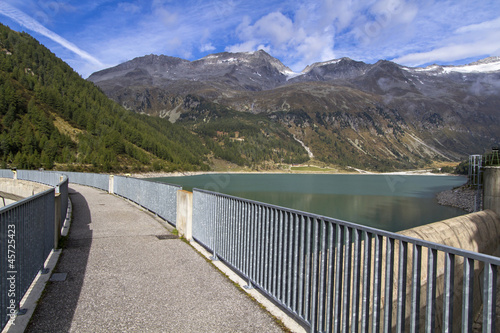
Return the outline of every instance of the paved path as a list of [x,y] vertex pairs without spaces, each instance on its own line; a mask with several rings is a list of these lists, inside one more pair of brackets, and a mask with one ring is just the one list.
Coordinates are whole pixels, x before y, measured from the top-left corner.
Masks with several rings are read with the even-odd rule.
[[281,332],[283,331],[270,315],[233,284],[187,244],[178,239],[158,239],[156,235],[171,235],[158,219],[125,200],[98,190],[83,186],[71,185],[70,196],[73,206],[73,220],[68,240],[54,273],[67,273],[66,281],[50,281],[26,332]]

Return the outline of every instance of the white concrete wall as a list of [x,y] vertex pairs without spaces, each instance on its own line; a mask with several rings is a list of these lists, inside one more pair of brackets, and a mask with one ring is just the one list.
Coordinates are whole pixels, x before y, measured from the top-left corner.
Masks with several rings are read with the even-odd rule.
[[11,194],[16,197],[18,197],[13,200],[19,200],[44,191],[51,188],[50,186],[34,182],[27,181],[14,179],[0,178],[0,191],[6,193]]

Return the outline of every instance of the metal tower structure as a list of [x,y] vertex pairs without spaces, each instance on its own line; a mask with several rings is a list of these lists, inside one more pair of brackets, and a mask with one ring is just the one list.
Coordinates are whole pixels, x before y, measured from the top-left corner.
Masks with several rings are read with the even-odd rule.
[[475,207],[474,211],[480,211],[482,207],[482,171],[483,173],[482,166],[482,155],[469,155],[469,170],[468,174],[469,178],[468,182],[469,186],[476,187],[477,192],[475,198]]
[[493,147],[490,153],[486,154],[485,157],[485,166],[499,166],[500,164],[499,148],[497,147]]

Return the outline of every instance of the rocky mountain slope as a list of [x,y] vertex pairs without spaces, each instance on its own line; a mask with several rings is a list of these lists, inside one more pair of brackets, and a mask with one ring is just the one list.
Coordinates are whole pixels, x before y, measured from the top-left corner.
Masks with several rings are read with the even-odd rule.
[[316,159],[329,163],[362,167],[377,170],[420,167],[437,160],[459,160],[472,153],[479,153],[500,141],[500,122],[498,108],[500,104],[500,58],[490,58],[464,66],[430,66],[426,68],[411,68],[382,60],[374,64],[368,64],[347,58],[312,64],[299,73],[295,73],[264,51],[249,53],[223,53],[210,55],[194,62],[172,57],[148,55],[93,74],[88,79],[96,84],[110,97],[132,111],[158,116],[182,124],[198,134],[197,128],[210,120],[214,129],[225,116],[213,111],[221,108],[239,112],[266,118],[278,126],[283,126],[295,139],[308,147]]

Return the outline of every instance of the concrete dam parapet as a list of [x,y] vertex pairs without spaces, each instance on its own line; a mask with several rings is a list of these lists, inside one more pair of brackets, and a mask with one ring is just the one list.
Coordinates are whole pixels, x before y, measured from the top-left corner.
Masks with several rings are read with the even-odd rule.
[[30,181],[4,178],[0,178],[0,196],[6,199],[5,204],[9,204],[16,201],[29,197],[33,195],[44,191],[50,188],[50,186]]
[[499,256],[500,234],[500,216],[490,209],[478,212],[464,215],[398,232],[400,234],[462,249],[466,250],[490,255]]
[[[500,256],[500,216],[492,210],[486,210],[445,220],[399,232],[400,234],[466,250],[494,256]],[[461,306],[462,302],[464,262],[463,258],[456,258],[454,270],[454,305],[453,322],[461,323],[462,315]],[[474,284],[472,289],[473,299],[473,312],[476,318],[481,312],[483,301],[483,285],[484,265],[476,263],[474,267]],[[445,255],[438,255],[436,264],[436,299],[443,299],[444,295],[443,282],[445,278]],[[426,292],[428,280],[428,275],[422,272],[422,284],[420,320],[422,328],[425,321]],[[436,304],[436,321],[437,327],[441,327],[443,319],[443,303],[439,300]],[[428,253],[422,253],[422,267],[426,267],[428,263]],[[412,258],[412,250],[409,249],[409,262]]]

